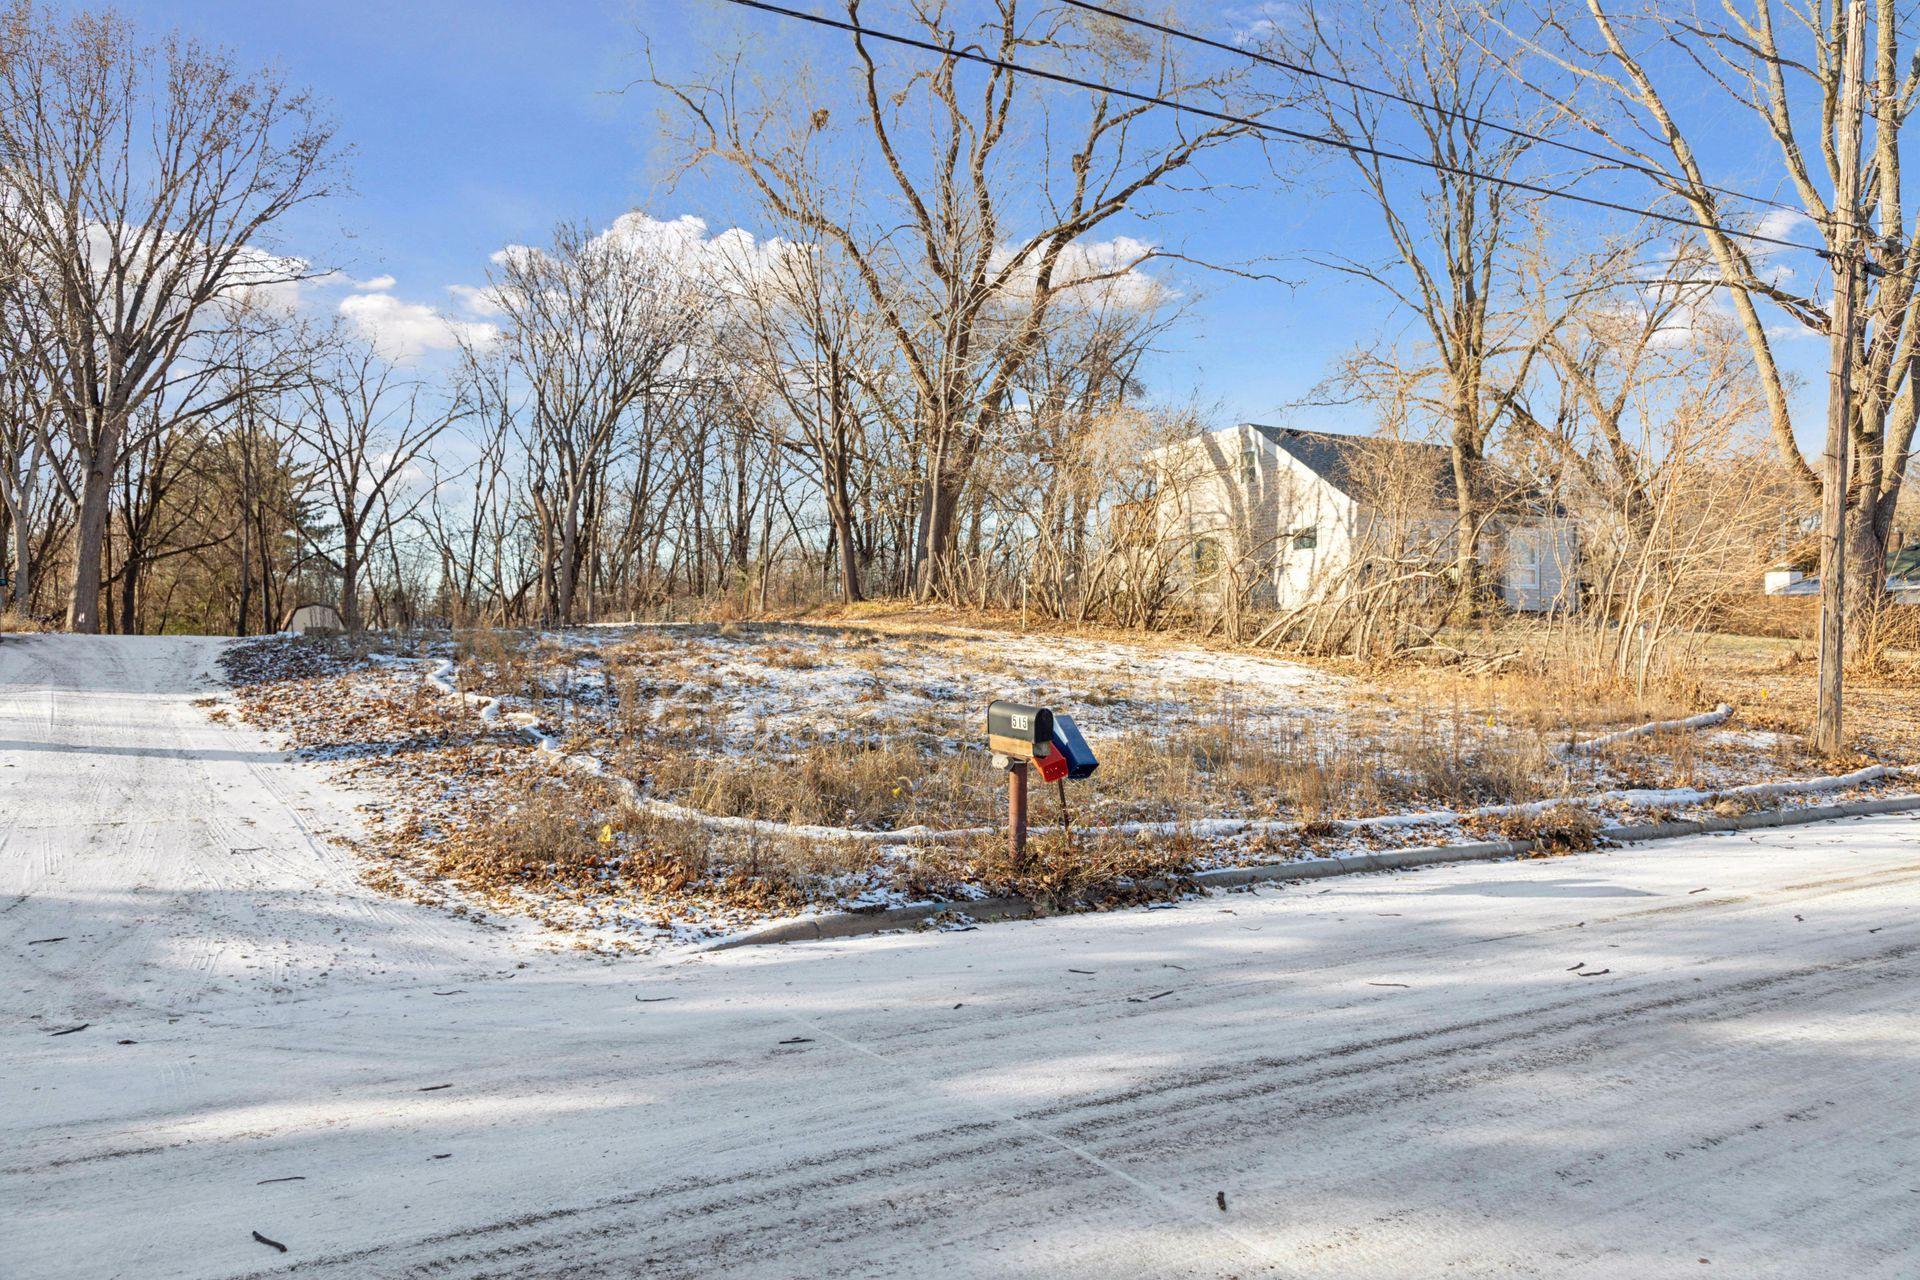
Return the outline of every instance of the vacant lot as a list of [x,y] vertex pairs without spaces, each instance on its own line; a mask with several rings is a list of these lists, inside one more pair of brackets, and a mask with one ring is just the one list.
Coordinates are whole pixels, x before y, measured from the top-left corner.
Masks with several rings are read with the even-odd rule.
[[[1675,702],[1602,698],[1554,679],[1413,671],[1385,678],[1166,640],[1001,632],[896,619],[876,623],[646,626],[426,635],[361,644],[270,638],[228,654],[238,712],[373,789],[371,864],[386,888],[471,909],[528,912],[605,947],[709,936],[758,920],[835,905],[887,905],[1016,891],[1079,901],[1126,901],[1198,867],[1278,860],[1331,850],[1541,833],[1578,848],[1601,817],[1740,809],[1758,801],[1728,789],[1856,769],[1872,760],[1814,761],[1778,718]],[[985,702],[999,695],[1072,712],[1103,762],[1089,783],[1036,793],[1036,858],[1010,866],[998,835],[1005,781],[988,766],[981,723]],[[1673,727],[1618,738],[1651,720]]]

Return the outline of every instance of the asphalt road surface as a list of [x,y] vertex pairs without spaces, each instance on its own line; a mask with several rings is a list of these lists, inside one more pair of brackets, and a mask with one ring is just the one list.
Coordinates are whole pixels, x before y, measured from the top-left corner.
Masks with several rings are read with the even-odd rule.
[[212,640],[6,637],[0,646],[0,1270],[2,1277],[1012,1277],[1915,1277],[1920,1260],[1920,818],[1888,817],[1559,858],[1322,881],[1145,910],[918,935],[609,962],[566,951],[533,930],[476,924],[374,894],[328,835],[353,830],[355,798],[193,703],[212,691]]

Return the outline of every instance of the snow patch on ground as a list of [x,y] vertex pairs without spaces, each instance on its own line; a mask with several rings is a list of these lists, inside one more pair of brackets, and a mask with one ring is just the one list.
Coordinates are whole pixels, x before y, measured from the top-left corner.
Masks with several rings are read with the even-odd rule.
[[[1242,734],[1347,733],[1353,682],[1298,663],[1187,646],[959,632],[900,636],[815,627],[687,628],[607,627],[532,637],[515,672],[521,692],[445,640],[413,641],[411,652],[374,654],[352,676],[361,698],[394,707],[407,687],[469,707],[495,753],[517,744],[561,769],[605,781],[636,810],[728,839],[798,841],[870,850],[863,870],[819,881],[822,898],[807,910],[914,905],[925,900],[898,888],[916,852],[993,837],[998,825],[914,823],[874,829],[701,811],[580,747],[641,696],[649,723],[671,708],[692,709],[714,732],[689,749],[778,763],[784,753],[830,741],[906,733],[929,752],[967,751],[987,698],[1009,696],[1069,707],[1095,744],[1146,724],[1203,724]],[[1169,820],[1117,820],[1097,809],[1079,812],[1075,830],[1083,838],[1187,841],[1194,869],[1485,838],[1489,829],[1575,806],[1614,821],[1646,820],[1726,805],[1791,804],[1900,780],[1898,771],[1882,765],[1827,779],[1785,774],[1777,735],[1731,726],[1732,710],[1724,706],[1699,715],[1618,729],[1567,746],[1563,794],[1517,803],[1353,815],[1305,823],[1292,814],[1200,812]],[[756,924],[754,917],[669,913],[611,883],[587,896],[520,895],[528,909],[566,919],[597,944],[638,936],[689,943]],[[645,688],[610,679],[621,645],[650,646]],[[1689,785],[1663,785],[1661,749],[1700,743]],[[414,795],[398,806],[431,837],[440,825],[433,796]],[[443,797],[471,804],[484,776],[443,783]],[[406,755],[386,760],[386,781],[405,789]],[[962,902],[987,890],[964,881],[940,892]],[[349,741],[314,751],[315,758],[353,760]],[[1747,750],[1711,752],[1729,742],[1746,742]],[[1035,832],[1053,830],[1037,810]]]

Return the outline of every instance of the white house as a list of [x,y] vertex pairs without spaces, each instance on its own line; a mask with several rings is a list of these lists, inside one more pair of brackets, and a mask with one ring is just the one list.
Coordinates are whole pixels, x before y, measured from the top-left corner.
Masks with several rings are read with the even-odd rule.
[[[1219,577],[1227,564],[1258,580],[1241,582],[1256,607],[1290,608],[1340,589],[1357,576],[1414,560],[1441,567],[1453,560],[1456,494],[1449,451],[1441,446],[1244,423],[1162,448],[1151,459],[1160,475],[1157,500],[1162,537],[1185,543],[1192,573],[1203,581]],[[1573,522],[1542,496],[1486,466],[1477,480],[1487,520],[1479,551],[1510,609],[1541,613],[1577,602],[1577,533]]]
[[332,604],[308,602],[299,604],[289,611],[282,630],[305,635],[334,635],[344,631],[344,623],[338,610]]

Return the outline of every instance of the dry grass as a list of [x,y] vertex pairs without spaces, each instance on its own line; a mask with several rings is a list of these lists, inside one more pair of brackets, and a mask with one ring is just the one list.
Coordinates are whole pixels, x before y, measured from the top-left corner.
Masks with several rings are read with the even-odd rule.
[[[1091,824],[1195,819],[1233,813],[1311,822],[1394,810],[1400,807],[1467,807],[1537,798],[1563,779],[1543,736],[1482,732],[1464,714],[1411,717],[1391,736],[1358,741],[1303,720],[1291,730],[1258,735],[1233,722],[1190,721],[1102,740],[1101,770],[1072,789],[1075,818]],[[627,743],[619,765],[628,776],[643,777],[656,793],[705,812],[738,815],[786,823],[888,830],[917,825],[942,828],[996,824],[1004,810],[1004,782],[978,750],[957,749],[931,731],[914,730],[858,742],[807,746],[774,759],[660,752],[660,740]],[[1051,788],[1035,795],[1037,810],[1054,803]]]
[[950,896],[963,886],[975,886],[992,895],[1028,897],[1054,909],[1112,906],[1179,895],[1186,888],[1199,848],[1190,839],[1151,840],[1116,835],[1076,836],[1055,831],[1034,834],[1021,861],[1015,863],[1005,837],[986,837],[968,843],[917,851],[903,873],[901,885],[913,897]]
[[406,821],[386,832],[388,853],[497,906],[526,907],[528,893],[584,907],[608,897],[641,904],[655,925],[727,915],[755,917],[793,913],[814,902],[833,899],[832,880],[864,867],[869,851],[854,852],[825,842],[774,840],[756,836],[718,837],[707,828],[631,808],[604,780],[577,775],[528,771],[504,776],[468,809],[465,822],[449,822],[436,831],[417,821]]
[[707,759],[686,755],[668,755],[655,762],[650,780],[658,792],[704,812],[737,815],[796,824],[891,829],[919,824],[949,826],[956,813],[977,812],[984,790],[977,775],[985,761],[960,753],[925,754],[909,739],[861,745],[823,745],[806,749],[778,762],[730,757]]
[[[229,659],[246,713],[323,755],[343,745],[399,799],[376,817],[377,843],[389,859],[499,905],[525,911],[553,901],[590,913],[609,901],[658,922],[741,920],[864,895],[963,898],[983,891],[1091,906],[1165,893],[1218,851],[1185,825],[1226,815],[1283,820],[1296,830],[1243,842],[1235,857],[1290,858],[1334,836],[1333,819],[1427,808],[1471,809],[1609,786],[1721,785],[1764,751],[1775,770],[1814,764],[1795,737],[1705,745],[1692,733],[1653,735],[1570,759],[1559,748],[1624,725],[1694,713],[1725,688],[1663,685],[1647,697],[1526,660],[1489,676],[1442,668],[1376,672],[1342,687],[1345,710],[1288,706],[1284,690],[1244,710],[1245,688],[1162,681],[1150,696],[1120,672],[1056,691],[1064,705],[1104,707],[1100,773],[1070,791],[1075,838],[1059,834],[1054,789],[1035,788],[1032,857],[1014,866],[999,836],[917,850],[716,829],[631,808],[607,782],[568,770],[401,668],[360,668],[346,642],[270,642]],[[1024,674],[978,641],[920,624],[886,631],[723,622],[674,632],[643,631],[597,646],[526,632],[466,631],[455,638],[460,686],[504,698],[648,793],[708,813],[865,830],[1001,826],[1006,784],[978,747],[978,705],[946,688],[922,688],[931,655],[988,684]],[[769,672],[821,672],[842,702],[887,698],[884,714],[864,729],[844,717],[817,734],[804,715],[769,724],[758,663]],[[1586,808],[1564,808],[1474,823],[1477,834],[1539,840],[1548,851],[1590,847],[1597,818]],[[1800,683],[1802,657],[1766,641],[1753,678],[1781,686]],[[1087,829],[1131,822],[1173,823],[1176,835],[1152,839]],[[1772,703],[1744,700],[1743,727],[1773,728]],[[1906,690],[1908,724],[1920,696]]]
[[1591,808],[1580,805],[1556,805],[1540,811],[1492,815],[1470,820],[1464,825],[1469,832],[1482,838],[1533,842],[1532,856],[1540,856],[1593,849],[1603,822]]

